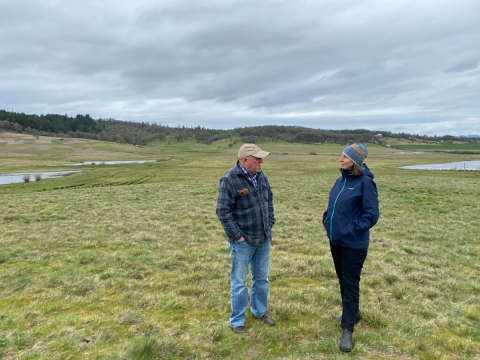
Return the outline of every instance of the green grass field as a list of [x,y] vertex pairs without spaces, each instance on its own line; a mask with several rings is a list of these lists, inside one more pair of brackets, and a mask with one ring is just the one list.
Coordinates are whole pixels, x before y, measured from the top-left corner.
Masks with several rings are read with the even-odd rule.
[[[60,179],[0,186],[0,359],[432,359],[480,359],[480,243],[477,231],[480,208],[480,172],[401,170],[397,166],[466,160],[465,155],[440,153],[399,154],[399,150],[367,144],[370,154],[366,162],[374,173],[379,191],[381,218],[374,229],[361,283],[361,310],[365,319],[354,329],[355,350],[346,356],[337,350],[342,331],[331,316],[341,310],[339,290],[321,220],[331,186],[339,174],[339,158],[344,146],[262,143],[262,149],[272,152],[263,165],[273,190],[277,222],[274,228],[270,272],[270,314],[278,324],[271,329],[247,315],[247,335],[235,335],[228,329],[230,260],[227,242],[215,214],[218,179],[235,161],[239,143],[230,149],[227,141],[206,145],[192,142],[171,144],[158,142],[142,148],[113,143],[48,139],[8,141],[0,139],[1,172],[53,170],[49,165],[83,161],[150,159],[158,162],[132,165],[84,166],[89,171]],[[480,155],[468,155],[468,160],[480,160]]]
[[480,153],[480,141],[472,142],[461,142],[457,141],[453,142],[441,142],[435,143],[431,141],[410,141],[405,139],[391,138],[382,138],[382,142],[383,141],[398,149],[401,149],[406,151],[423,152],[448,152],[474,154]]

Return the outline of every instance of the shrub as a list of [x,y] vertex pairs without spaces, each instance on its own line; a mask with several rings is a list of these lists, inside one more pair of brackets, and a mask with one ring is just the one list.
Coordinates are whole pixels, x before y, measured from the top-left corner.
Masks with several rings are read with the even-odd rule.
[[41,180],[42,178],[42,174],[40,173],[38,173],[34,175],[35,181],[37,181],[37,182]]
[[23,179],[25,183],[28,183],[30,180],[30,176],[29,174],[25,174],[24,176],[23,174]]

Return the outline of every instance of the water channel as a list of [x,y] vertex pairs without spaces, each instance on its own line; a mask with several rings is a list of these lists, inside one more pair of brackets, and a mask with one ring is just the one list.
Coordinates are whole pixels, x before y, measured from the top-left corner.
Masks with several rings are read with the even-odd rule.
[[468,171],[480,171],[480,161],[461,161],[457,162],[446,163],[434,164],[426,164],[407,166],[402,166],[401,169],[420,170],[445,170]]
[[58,178],[69,175],[81,172],[81,170],[76,170],[74,171],[57,171],[45,172],[23,173],[0,174],[0,185],[10,184],[17,183],[23,183],[28,176],[28,181],[36,181],[36,176],[40,177],[41,180]]
[[[70,171],[59,171],[37,172],[28,172],[5,174],[0,174],[0,185],[28,182],[24,180],[26,180],[27,176],[29,181],[36,181],[36,177],[39,177],[41,180],[58,178],[69,175],[81,172],[83,170],[74,170]],[[156,160],[132,160],[130,161],[90,161],[78,163],[73,163],[57,165],[51,165],[54,166],[75,166],[104,165],[127,164],[140,163],[156,162]]]
[[71,163],[56,165],[57,166],[75,166],[100,165],[106,165],[125,164],[129,164],[144,163],[155,162],[158,160],[132,160],[128,161],[89,161],[78,163]]

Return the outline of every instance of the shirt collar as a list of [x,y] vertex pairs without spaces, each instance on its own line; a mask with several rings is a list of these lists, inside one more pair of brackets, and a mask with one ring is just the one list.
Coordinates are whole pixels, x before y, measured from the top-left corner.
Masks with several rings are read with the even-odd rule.
[[239,165],[243,173],[250,178],[253,179],[257,177],[257,173],[253,175],[252,175],[242,166],[240,162],[239,161]]

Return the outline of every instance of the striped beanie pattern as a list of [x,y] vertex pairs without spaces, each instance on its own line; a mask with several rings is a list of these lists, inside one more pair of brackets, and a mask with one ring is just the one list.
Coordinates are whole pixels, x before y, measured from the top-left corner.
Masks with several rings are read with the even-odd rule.
[[368,150],[367,149],[363,144],[359,143],[353,143],[355,144],[348,145],[343,151],[353,162],[359,166],[363,164],[364,159],[366,158],[368,154]]

